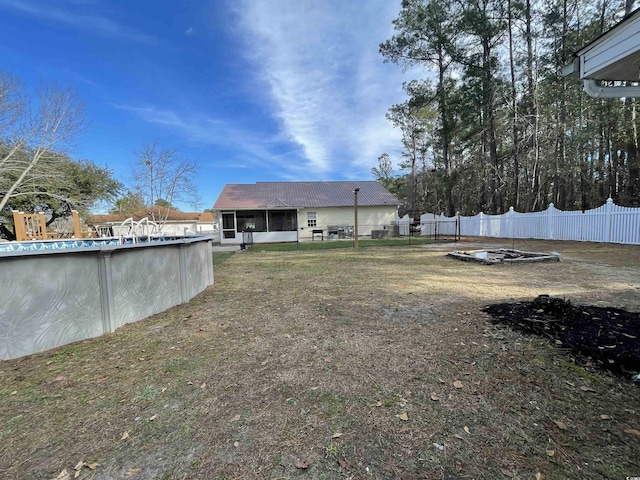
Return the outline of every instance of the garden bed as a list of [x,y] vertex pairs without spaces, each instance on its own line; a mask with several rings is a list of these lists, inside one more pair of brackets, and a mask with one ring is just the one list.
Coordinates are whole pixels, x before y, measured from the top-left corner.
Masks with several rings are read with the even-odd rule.
[[494,323],[506,325],[516,330],[541,336],[562,349],[569,349],[579,363],[588,367],[594,366],[623,375],[629,378],[640,373],[640,314],[617,308],[579,305],[575,305],[567,300],[543,295],[530,302],[505,303],[487,306],[484,311],[492,315]]

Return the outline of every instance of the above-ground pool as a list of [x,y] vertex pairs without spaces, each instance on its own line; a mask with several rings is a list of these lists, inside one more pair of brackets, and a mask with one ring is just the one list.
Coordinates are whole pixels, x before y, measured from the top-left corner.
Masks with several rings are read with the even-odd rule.
[[55,250],[72,249],[94,247],[100,247],[114,245],[130,245],[136,243],[144,243],[177,240],[186,238],[182,236],[163,236],[159,237],[138,237],[134,240],[133,238],[117,238],[111,237],[107,238],[81,239],[47,240],[45,241],[41,240],[14,242],[0,242],[0,253],[39,251]]
[[56,240],[33,242],[12,242],[0,244],[0,353],[0,360],[15,358],[115,331],[124,324],[137,321],[189,300],[214,282],[211,237],[205,236],[195,237],[151,237],[151,241],[126,239],[121,243],[118,238]]

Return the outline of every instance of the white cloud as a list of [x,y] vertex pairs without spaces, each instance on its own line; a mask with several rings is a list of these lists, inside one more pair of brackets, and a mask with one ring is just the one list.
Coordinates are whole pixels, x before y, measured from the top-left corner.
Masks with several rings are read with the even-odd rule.
[[195,35],[195,31],[193,27],[188,27],[184,33],[186,35]]
[[[123,104],[111,104],[117,109],[132,112],[144,121],[167,129],[172,134],[197,144],[221,147],[234,152],[223,159],[213,159],[218,166],[229,168],[256,168],[269,170],[275,174],[282,174],[283,165],[287,164],[286,159],[292,156],[290,152],[281,153],[281,142],[276,138],[272,138],[236,124],[231,120],[227,119],[223,121],[208,115],[204,115],[191,111],[187,114],[181,114],[173,110],[149,106],[143,106]],[[297,169],[294,163],[288,166],[292,172]]]
[[[56,3],[35,3],[24,0],[0,0],[0,8],[8,8],[30,16],[67,25],[75,29],[107,37],[134,41],[139,43],[154,44],[158,43],[158,39],[150,35],[145,34],[125,25],[119,24],[105,17],[92,14],[90,15],[79,13],[70,9],[55,8]],[[91,3],[86,3],[85,6],[91,6]]]
[[368,173],[381,153],[398,149],[399,135],[384,118],[389,106],[405,99],[401,87],[404,78],[399,67],[384,63],[378,51],[379,44],[393,34],[391,22],[400,11],[400,1],[379,0],[340,2],[325,2],[277,0],[243,0],[236,3],[236,13],[239,18],[239,32],[247,55],[268,90],[272,115],[279,120],[285,138],[301,147],[306,161],[305,170],[324,177]]

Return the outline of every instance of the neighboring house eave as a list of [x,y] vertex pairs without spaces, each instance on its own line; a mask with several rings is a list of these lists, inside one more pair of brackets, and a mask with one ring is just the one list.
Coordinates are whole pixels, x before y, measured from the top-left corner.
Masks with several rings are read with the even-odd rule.
[[[563,76],[577,77],[583,81],[585,92],[593,97],[602,98],[640,97],[640,86],[636,83],[640,81],[640,43],[637,39],[640,35],[640,9],[637,9],[615,26],[575,53],[575,61],[561,70]],[[624,82],[626,85],[619,85],[607,86],[607,82]]]

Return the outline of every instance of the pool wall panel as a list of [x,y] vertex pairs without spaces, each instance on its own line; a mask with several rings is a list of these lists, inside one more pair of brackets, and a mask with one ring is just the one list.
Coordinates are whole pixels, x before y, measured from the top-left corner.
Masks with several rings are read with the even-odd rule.
[[137,321],[189,300],[213,283],[213,271],[210,236],[168,242],[117,246],[96,247],[63,251],[45,251],[0,255],[0,359],[12,359],[111,332],[124,324]]

